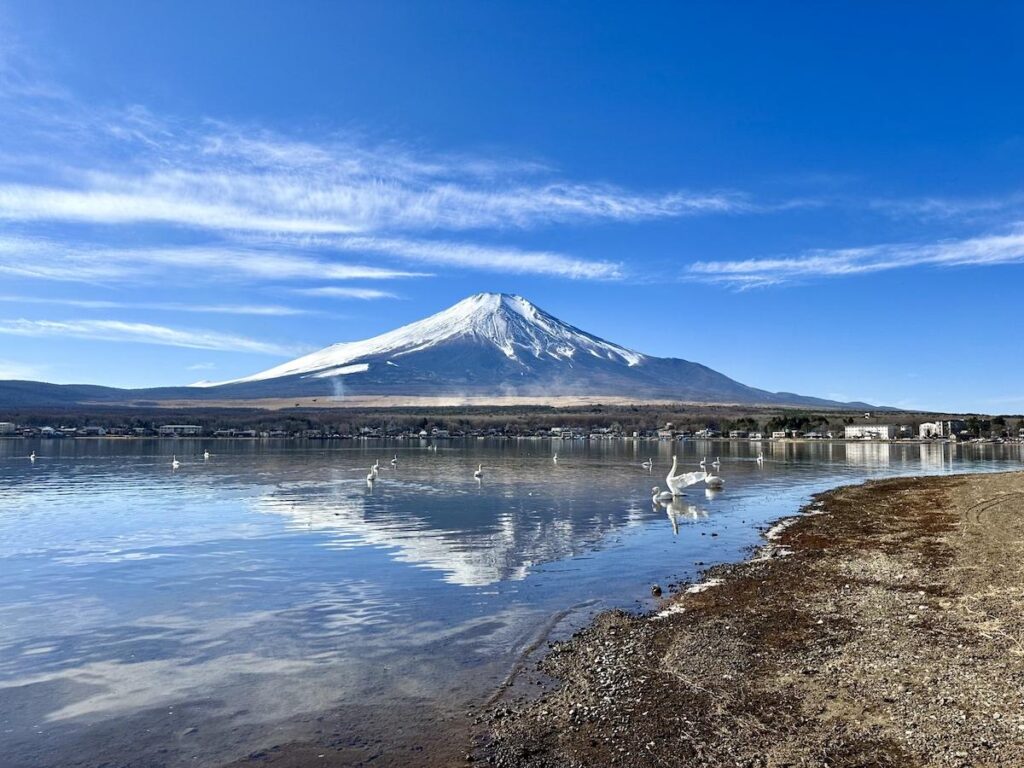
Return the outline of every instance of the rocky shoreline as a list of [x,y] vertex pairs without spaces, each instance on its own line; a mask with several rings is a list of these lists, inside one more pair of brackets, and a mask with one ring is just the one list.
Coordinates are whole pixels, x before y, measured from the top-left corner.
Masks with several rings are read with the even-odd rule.
[[468,759],[507,768],[610,766],[943,766],[1024,765],[1024,472],[875,481],[822,493],[799,515],[773,527],[765,546],[748,562],[711,568],[698,588],[683,586],[656,611],[643,617],[615,611],[602,614],[586,629],[549,649],[538,670],[556,681],[544,695],[501,700],[482,719],[484,730]]

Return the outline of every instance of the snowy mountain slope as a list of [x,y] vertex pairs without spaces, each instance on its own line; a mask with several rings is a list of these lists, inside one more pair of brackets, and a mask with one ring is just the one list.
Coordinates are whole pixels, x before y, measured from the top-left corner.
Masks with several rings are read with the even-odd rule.
[[[491,344],[510,360],[529,366],[532,358],[570,362],[579,355],[588,355],[631,366],[637,365],[646,359],[644,355],[607,342],[564,323],[519,296],[493,293],[481,293],[469,297],[439,313],[384,334],[363,341],[339,343],[254,375],[219,384],[235,384],[305,374],[319,376],[342,375],[358,371],[346,370],[359,361],[384,357],[397,364],[403,356],[427,350],[447,342],[468,341]],[[205,381],[201,386],[219,386]]]
[[126,390],[50,385],[34,382],[0,382],[0,397],[19,403],[114,402],[128,400],[243,400],[264,398],[327,397],[335,401],[345,395],[409,397],[434,396],[510,397],[602,396],[640,400],[656,399],[695,402],[837,407],[845,404],[787,393],[775,393],[749,387],[703,365],[682,359],[653,357],[616,345],[569,325],[516,295],[485,293],[474,295],[435,315],[369,339],[337,344],[253,375],[225,382],[146,390]]
[[679,359],[651,357],[599,338],[557,319],[518,295],[483,293],[473,295],[434,315],[367,340],[337,344],[254,375],[218,384],[203,384],[201,397],[257,398],[351,394],[368,395],[433,395],[520,396],[601,395],[711,402],[820,405],[837,405],[831,401],[782,393],[773,393],[748,387],[698,363]]

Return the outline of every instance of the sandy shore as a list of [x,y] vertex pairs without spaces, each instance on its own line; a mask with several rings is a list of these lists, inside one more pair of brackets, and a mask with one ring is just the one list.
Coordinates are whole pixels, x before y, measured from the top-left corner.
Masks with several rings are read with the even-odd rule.
[[715,586],[693,589],[684,585],[652,616],[604,613],[586,630],[552,648],[539,667],[558,682],[541,698],[512,695],[498,702],[483,720],[487,732],[472,758],[502,766],[1024,766],[1024,473],[877,481],[824,493],[793,522],[775,527],[769,544],[750,562],[713,569],[706,576]]

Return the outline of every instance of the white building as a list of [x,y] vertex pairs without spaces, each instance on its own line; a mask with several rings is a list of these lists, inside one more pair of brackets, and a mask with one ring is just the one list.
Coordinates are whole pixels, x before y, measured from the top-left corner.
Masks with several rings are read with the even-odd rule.
[[163,425],[158,428],[158,434],[163,437],[180,436],[196,436],[202,434],[202,427],[198,425]]
[[9,435],[16,434],[16,424],[9,422],[0,422],[0,435]]
[[926,422],[919,425],[918,435],[921,439],[934,438],[947,437],[958,434],[966,428],[966,423],[962,420],[947,420],[943,421]]
[[894,425],[880,424],[867,424],[863,425],[850,425],[845,427],[844,435],[846,439],[860,439],[889,440],[894,439],[897,433],[897,429]]

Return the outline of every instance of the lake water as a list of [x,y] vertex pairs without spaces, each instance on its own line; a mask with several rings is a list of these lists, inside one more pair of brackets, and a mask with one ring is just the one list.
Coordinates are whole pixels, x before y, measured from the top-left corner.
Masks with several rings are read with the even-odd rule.
[[[493,696],[525,650],[547,637],[562,635],[605,607],[653,608],[650,586],[694,577],[702,566],[742,558],[766,522],[795,511],[813,493],[841,483],[888,475],[1022,468],[1024,447],[1017,445],[752,444],[452,440],[431,451],[427,443],[239,441],[0,440],[0,750],[4,766],[219,765],[280,745],[306,743],[327,761],[414,764],[421,751],[461,753],[467,712]],[[692,470],[701,456],[721,455],[725,490],[711,496],[699,485],[668,509],[651,505],[650,488],[663,483],[673,449]],[[364,479],[374,459],[381,459],[380,479],[370,488]],[[651,475],[639,465],[650,456],[657,464]],[[485,475],[478,483],[472,473],[482,461]],[[763,445],[766,459],[762,467],[753,458]]]

